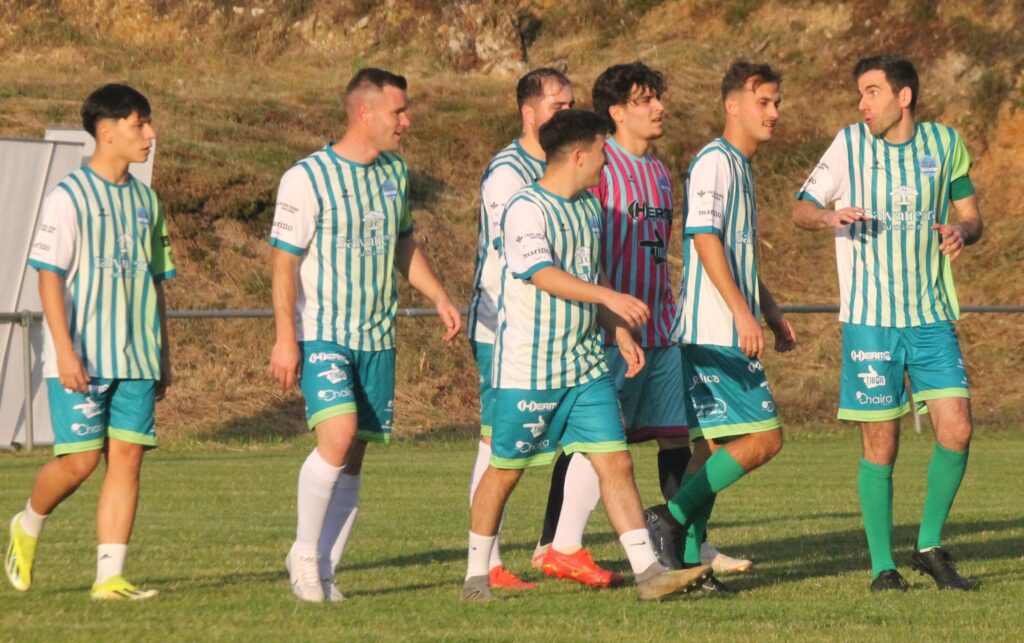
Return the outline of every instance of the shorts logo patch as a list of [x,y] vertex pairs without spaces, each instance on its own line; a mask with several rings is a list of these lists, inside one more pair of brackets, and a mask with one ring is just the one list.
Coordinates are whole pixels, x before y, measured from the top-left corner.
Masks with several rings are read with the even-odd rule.
[[754,360],[749,363],[747,367],[748,371],[752,373],[763,371],[763,366],[759,360]]
[[388,179],[383,183],[381,185],[381,192],[383,196],[389,200],[394,200],[398,194],[398,187],[392,179]]
[[516,441],[515,448],[522,454],[527,454],[536,449],[540,449],[547,448],[551,444],[550,440],[545,440],[536,445],[527,441]]
[[762,410],[769,412],[774,412],[775,408],[774,402],[769,400],[765,400],[767,401],[762,401],[761,406]]
[[529,431],[534,438],[540,437],[547,429],[547,425],[543,417],[544,416],[538,416],[536,423],[524,423],[523,428]]
[[879,375],[872,365],[869,364],[867,372],[858,373],[857,377],[862,380],[866,388],[871,389],[881,386],[885,386],[887,381],[885,376]]
[[520,400],[518,403],[516,408],[521,412],[532,412],[553,410],[558,407],[556,402],[546,403],[538,402],[531,400]]
[[891,405],[895,398],[891,395],[878,395],[874,396],[858,391],[856,393],[856,398],[859,404],[864,405]]
[[317,397],[320,401],[331,402],[343,398],[350,397],[352,393],[349,389],[339,391],[329,390],[322,390],[318,392]]
[[85,436],[100,433],[103,429],[103,424],[95,425],[89,425],[81,423],[73,423],[71,426],[71,431],[78,436]]
[[98,403],[90,397],[86,397],[85,402],[74,406],[73,409],[81,412],[87,419],[91,419],[101,414],[102,413],[102,409]]
[[347,374],[339,368],[337,364],[332,364],[329,370],[319,373],[318,377],[327,379],[332,384],[337,384],[347,380]]
[[924,176],[931,177],[935,176],[938,171],[938,165],[937,161],[934,157],[925,155],[920,161],[919,165],[921,172]]
[[706,398],[699,401],[695,400],[693,403],[696,414],[702,424],[725,421],[727,413],[728,407],[725,401],[718,398]]
[[892,359],[890,351],[874,351],[852,350],[850,356],[853,361],[869,361],[873,360],[878,361],[891,361]]

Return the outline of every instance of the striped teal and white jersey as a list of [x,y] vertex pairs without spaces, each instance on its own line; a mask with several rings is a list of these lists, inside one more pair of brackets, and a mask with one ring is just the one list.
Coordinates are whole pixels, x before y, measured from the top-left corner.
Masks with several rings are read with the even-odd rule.
[[469,309],[468,333],[471,340],[493,344],[497,328],[497,305],[501,287],[500,252],[496,243],[499,239],[501,219],[507,203],[516,192],[541,177],[546,166],[545,162],[530,155],[522,147],[517,139],[498,152],[487,165],[480,186],[480,208],[479,212],[477,258],[472,297]]
[[721,239],[726,260],[733,278],[756,319],[760,320],[759,279],[756,261],[757,211],[753,172],[749,159],[723,138],[719,137],[704,147],[690,164],[684,208],[683,268],[678,309],[672,332],[673,339],[681,344],[713,345],[739,347],[739,340],[733,315],[721,294],[706,273],[694,247],[694,234],[715,234]]
[[339,157],[329,144],[291,167],[281,179],[270,240],[272,246],[301,257],[296,297],[296,330],[299,341],[329,341],[354,350],[375,351],[391,349],[395,343],[395,315],[398,298],[396,257],[397,240],[412,233],[413,227],[408,194],[408,173],[405,161],[393,153],[381,153],[371,164],[361,164]]
[[600,265],[601,208],[596,198],[588,192],[581,192],[570,201],[555,195],[533,182],[517,192],[507,206],[501,224],[502,287],[498,309],[498,332],[495,344],[492,383],[495,388],[544,390],[582,385],[608,372],[597,322],[597,305],[566,300],[541,291],[530,282],[531,277],[545,267],[555,267],[589,283],[598,284]]
[[971,159],[957,131],[932,122],[917,123],[914,138],[903,144],[891,144],[871,134],[865,123],[855,124],[840,131],[796,197],[825,207],[834,202],[836,209],[852,206],[863,208],[870,219],[834,231],[841,303],[839,318],[841,322],[881,327],[909,327],[958,318],[959,308],[949,257],[940,254],[941,235],[930,226],[948,223],[950,202],[975,193],[968,175]]
[[[161,331],[155,284],[175,276],[165,215],[155,191],[130,175],[124,184],[109,183],[84,165],[65,177],[45,199],[30,254],[29,264],[38,270],[52,271],[65,278],[64,303],[72,344],[91,378],[160,380]],[[44,377],[59,377],[53,338],[47,324],[44,343]]]

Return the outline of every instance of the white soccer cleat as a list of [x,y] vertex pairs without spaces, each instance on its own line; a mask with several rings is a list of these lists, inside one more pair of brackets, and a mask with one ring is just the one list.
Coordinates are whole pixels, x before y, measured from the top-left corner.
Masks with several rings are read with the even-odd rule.
[[312,602],[324,602],[324,590],[320,580],[317,554],[300,554],[296,553],[293,546],[286,558],[286,567],[288,571],[291,587],[295,596],[301,600]]
[[538,543],[531,558],[531,564],[533,568],[539,571],[543,571],[543,560],[550,546],[551,545],[542,545]]
[[343,594],[341,593],[333,579],[327,578],[329,579],[321,579],[321,583],[324,599],[329,602],[341,602],[346,600]]
[[721,573],[734,573],[747,571],[754,565],[751,560],[740,558],[735,558],[722,553],[705,541],[701,544],[700,553],[701,564],[711,566],[714,572]]

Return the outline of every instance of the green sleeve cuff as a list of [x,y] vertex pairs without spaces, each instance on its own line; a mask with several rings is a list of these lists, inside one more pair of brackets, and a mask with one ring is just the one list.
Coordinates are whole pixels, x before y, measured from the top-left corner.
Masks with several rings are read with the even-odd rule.
[[951,185],[951,200],[956,201],[972,196],[976,193],[975,189],[969,175],[965,175],[954,180]]

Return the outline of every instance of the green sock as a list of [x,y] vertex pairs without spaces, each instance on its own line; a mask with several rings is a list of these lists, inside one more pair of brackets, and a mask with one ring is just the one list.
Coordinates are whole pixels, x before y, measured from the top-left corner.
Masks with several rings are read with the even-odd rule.
[[702,542],[717,495],[713,494],[694,514],[688,527],[682,560],[685,565],[697,565],[701,563],[700,552]]
[[738,480],[746,473],[725,448],[720,448],[712,454],[705,464],[686,483],[681,485],[675,497],[668,501],[667,505],[671,513],[681,524],[688,525],[698,510],[714,495]]
[[941,533],[965,472],[968,458],[968,451],[951,451],[936,443],[927,476],[927,491],[917,544],[918,550],[941,546]]
[[861,458],[858,480],[858,488],[864,524],[872,565],[872,578],[876,578],[883,571],[896,569],[891,550],[893,484],[892,479],[893,465],[878,465]]

